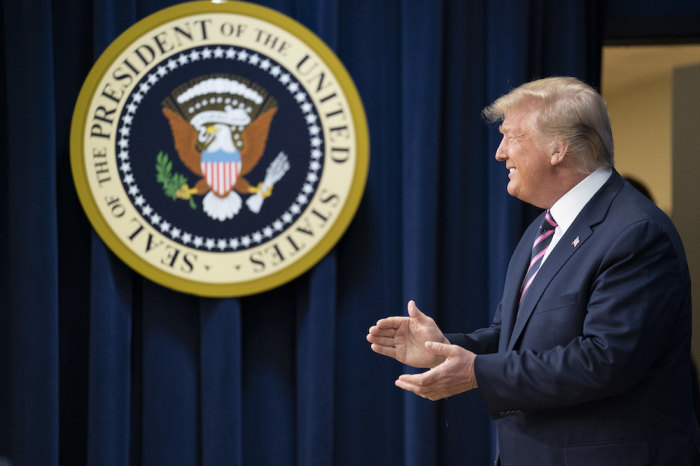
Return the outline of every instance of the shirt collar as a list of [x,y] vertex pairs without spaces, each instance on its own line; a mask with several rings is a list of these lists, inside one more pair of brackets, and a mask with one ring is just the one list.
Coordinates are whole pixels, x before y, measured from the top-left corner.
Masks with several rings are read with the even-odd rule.
[[564,232],[567,230],[587,203],[604,184],[612,174],[612,169],[600,167],[585,178],[558,200],[553,205],[550,210],[551,214],[558,226]]

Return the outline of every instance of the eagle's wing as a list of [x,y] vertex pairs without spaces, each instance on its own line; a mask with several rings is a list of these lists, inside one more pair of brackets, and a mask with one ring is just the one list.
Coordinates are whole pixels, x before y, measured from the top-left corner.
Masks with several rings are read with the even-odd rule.
[[196,148],[198,133],[180,114],[166,107],[161,110],[169,122],[173,135],[175,147],[182,162],[194,173],[199,176],[202,176],[200,161],[201,161],[201,154]]
[[243,148],[241,154],[242,163],[241,172],[241,176],[249,173],[257,164],[264,151],[272,119],[277,111],[277,107],[274,107],[264,113],[248,125],[241,135],[243,143]]

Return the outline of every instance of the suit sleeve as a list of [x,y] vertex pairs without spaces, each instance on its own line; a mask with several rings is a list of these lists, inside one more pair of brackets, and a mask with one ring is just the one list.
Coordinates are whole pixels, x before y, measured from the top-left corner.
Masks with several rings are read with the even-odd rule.
[[[570,279],[591,283],[585,314],[582,333],[567,344],[542,351],[522,350],[476,356],[475,373],[486,408],[494,418],[514,410],[529,411],[570,406],[622,393],[628,390],[649,374],[653,366],[662,364],[666,353],[679,335],[678,329],[689,310],[689,280],[682,249],[661,226],[645,220],[630,225],[613,239],[602,255],[597,271],[573,271]],[[575,273],[592,274],[587,277],[576,277]]]
[[495,353],[498,349],[501,327],[501,313],[502,305],[499,303],[496,310],[492,324],[489,327],[481,329],[469,334],[454,333],[445,335],[451,344],[458,345],[476,354],[484,354]]

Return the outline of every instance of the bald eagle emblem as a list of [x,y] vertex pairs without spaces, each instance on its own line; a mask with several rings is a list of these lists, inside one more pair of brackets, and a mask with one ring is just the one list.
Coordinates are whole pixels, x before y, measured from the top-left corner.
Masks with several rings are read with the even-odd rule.
[[168,121],[172,132],[175,148],[181,161],[198,179],[192,187],[184,182],[175,193],[178,198],[188,200],[193,196],[203,196],[202,205],[204,212],[213,219],[220,221],[230,220],[239,212],[243,204],[241,196],[248,196],[245,203],[252,213],[259,213],[264,200],[271,195],[273,186],[282,178],[289,168],[289,160],[284,152],[280,152],[267,168],[264,180],[253,186],[246,177],[257,165],[264,154],[271,123],[277,111],[277,101],[260,87],[240,77],[216,75],[203,77],[177,88],[162,103],[162,113]]

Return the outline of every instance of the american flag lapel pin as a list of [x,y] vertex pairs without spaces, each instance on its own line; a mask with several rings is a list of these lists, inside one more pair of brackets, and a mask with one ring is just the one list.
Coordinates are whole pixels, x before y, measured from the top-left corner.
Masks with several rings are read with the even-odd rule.
[[580,242],[580,238],[577,236],[571,243],[574,248],[577,247]]

